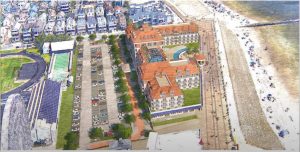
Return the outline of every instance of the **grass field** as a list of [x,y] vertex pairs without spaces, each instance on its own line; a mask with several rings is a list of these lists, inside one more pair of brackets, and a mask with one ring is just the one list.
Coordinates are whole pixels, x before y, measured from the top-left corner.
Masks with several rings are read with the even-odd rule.
[[[64,138],[66,134],[70,131],[72,123],[72,113],[73,107],[72,109],[73,104],[74,88],[74,83],[72,83],[67,89],[67,90],[62,93],[62,99],[61,103],[59,120],[58,124],[57,139],[56,148],[59,149],[63,148],[64,144],[65,144],[65,140]],[[72,64],[72,75],[74,79],[76,76],[76,71],[78,50],[74,54]]]
[[187,116],[173,119],[162,121],[156,121],[152,122],[153,126],[157,126],[169,124],[174,123],[181,122],[193,119],[197,119],[197,116],[195,115],[190,115],[192,116]]
[[182,90],[184,97],[184,101],[183,106],[188,106],[192,105],[199,104],[200,96],[200,88],[194,88],[192,89]]
[[18,71],[24,63],[29,63],[33,61],[29,58],[25,57],[12,57],[10,58],[0,58],[0,93],[3,93],[8,91],[22,84],[23,83],[15,83],[14,80],[17,76]]
[[22,51],[22,49],[13,49],[11,50],[0,50],[0,54],[14,53],[16,53]]

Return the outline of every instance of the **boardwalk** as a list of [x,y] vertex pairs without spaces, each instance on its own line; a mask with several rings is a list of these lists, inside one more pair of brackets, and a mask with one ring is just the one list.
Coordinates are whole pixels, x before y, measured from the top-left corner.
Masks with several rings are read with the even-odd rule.
[[200,28],[201,45],[201,49],[205,55],[208,62],[208,64],[204,66],[203,77],[204,75],[204,81],[203,85],[204,91],[204,104],[202,112],[201,110],[202,116],[200,119],[203,125],[201,125],[201,134],[204,144],[203,148],[207,150],[210,149],[218,150],[223,149],[223,150],[230,149],[232,145],[230,135],[229,123],[228,118],[228,113],[226,107],[226,102],[223,97],[224,97],[223,86],[221,78],[221,73],[219,65],[217,61],[215,42],[215,36],[213,30],[213,25],[212,21],[203,21],[198,23]]
[[79,149],[87,149],[87,145],[89,144],[90,140],[88,134],[89,130],[92,126],[92,114],[91,95],[91,62],[90,64],[91,58],[91,53],[89,43],[88,41],[84,41],[83,53],[82,82],[81,102],[80,123],[80,132]]

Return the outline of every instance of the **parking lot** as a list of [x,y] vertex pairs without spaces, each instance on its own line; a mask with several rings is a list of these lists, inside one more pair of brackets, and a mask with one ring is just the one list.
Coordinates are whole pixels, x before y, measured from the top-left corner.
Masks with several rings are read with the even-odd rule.
[[74,84],[74,93],[73,110],[73,116],[72,127],[72,131],[79,131],[80,127],[80,115],[81,105],[80,107],[81,99],[81,89],[82,71],[82,66],[83,50],[83,46],[79,44],[78,49],[77,67],[77,69],[76,76]]
[[98,45],[96,46],[92,46],[90,50],[91,52],[91,73],[92,93],[92,123],[93,127],[101,127],[104,129],[108,129],[107,125],[108,123],[108,115],[107,104],[105,86],[104,76],[103,72],[102,55],[101,49]]

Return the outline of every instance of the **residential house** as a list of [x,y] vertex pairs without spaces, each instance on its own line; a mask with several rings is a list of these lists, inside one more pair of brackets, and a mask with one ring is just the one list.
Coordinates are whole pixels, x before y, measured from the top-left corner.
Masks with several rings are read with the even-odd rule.
[[97,18],[97,24],[98,30],[97,28],[98,32],[103,33],[101,32],[106,32],[107,30],[107,25],[106,18],[104,16],[98,17]]
[[48,12],[48,22],[55,22],[56,20],[56,11],[53,9],[49,9]]
[[78,19],[77,22],[77,33],[81,35],[87,34],[86,33],[86,20],[84,19]]
[[55,22],[48,22],[45,27],[44,31],[45,35],[53,34],[54,30]]
[[18,18],[17,17],[17,22],[21,24],[22,24],[26,23],[28,18],[28,14],[24,12],[21,12]]
[[126,28],[127,23],[126,22],[126,18],[124,14],[122,13],[121,13],[117,15],[118,23],[118,28],[122,30],[125,30]]
[[85,13],[87,17],[94,17],[95,16],[95,12],[94,7],[89,7],[85,8]]
[[101,6],[97,6],[95,11],[96,15],[96,17],[104,16],[104,8]]
[[42,13],[39,17],[38,21],[36,23],[33,27],[33,34],[35,37],[41,34],[42,33],[43,33],[45,27],[47,22],[47,15],[46,13]]
[[31,24],[24,24],[23,26],[22,33],[22,37],[23,41],[25,44],[29,44],[33,42],[32,29],[30,25]]
[[89,34],[95,33],[96,31],[96,24],[97,26],[96,20],[94,16],[92,17],[93,16],[89,16],[88,18],[87,16],[87,21],[86,26],[87,24],[87,30]]
[[63,20],[64,21],[60,20],[58,22],[57,20],[54,30],[55,34],[59,35],[60,34],[65,34],[65,21]]
[[56,21],[57,19],[57,21],[61,21],[65,22],[65,13],[62,11],[60,11],[57,15]]
[[74,14],[72,15],[71,15],[67,18],[66,25],[66,30],[67,34],[72,35],[74,36],[76,33],[76,22],[74,18]]
[[57,8],[58,6],[58,10],[63,11],[65,13],[69,13],[70,7],[69,1],[65,0],[59,0],[58,3]]
[[13,42],[19,42],[21,39],[21,31],[22,33],[21,28],[22,25],[21,24],[17,22],[14,26],[11,31],[11,37],[12,35],[11,40]]
[[85,21],[86,16],[84,10],[82,9],[78,9],[77,14],[77,20],[82,19],[84,19]]
[[107,28],[109,32],[115,31],[117,28],[117,22],[118,24],[117,18],[113,15],[108,15],[110,16],[106,16],[107,22]]

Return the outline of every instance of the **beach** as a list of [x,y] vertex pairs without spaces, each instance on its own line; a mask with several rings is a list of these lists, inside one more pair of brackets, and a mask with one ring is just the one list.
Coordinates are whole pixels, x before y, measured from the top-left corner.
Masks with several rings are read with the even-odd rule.
[[[298,144],[299,140],[299,102],[297,98],[290,93],[284,84],[280,74],[278,74],[278,67],[274,66],[273,62],[269,53],[265,48],[263,38],[259,37],[259,33],[255,30],[250,28],[238,28],[239,25],[244,25],[248,23],[254,23],[258,21],[256,21],[242,16],[231,10],[227,7],[221,5],[222,9],[211,9],[215,12],[215,16],[220,20],[224,22],[225,26],[231,30],[238,38],[240,45],[242,48],[247,61],[250,73],[256,89],[256,92],[259,98],[259,102],[266,118],[269,124],[273,130],[277,135],[281,142],[287,150],[296,150],[300,148]],[[290,133],[283,137],[279,136],[281,131],[286,132]],[[230,13],[226,12],[230,11]]]

